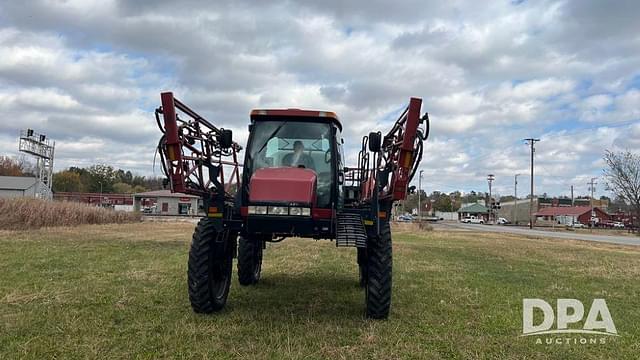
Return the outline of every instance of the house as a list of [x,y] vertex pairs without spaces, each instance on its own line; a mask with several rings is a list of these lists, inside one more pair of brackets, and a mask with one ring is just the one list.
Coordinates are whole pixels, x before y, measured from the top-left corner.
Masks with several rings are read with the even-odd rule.
[[591,212],[591,206],[575,206],[573,207],[549,207],[541,208],[538,212],[534,213],[537,222],[540,221],[548,221],[552,223],[558,223],[568,225],[577,222],[587,225],[590,223],[592,217],[597,219],[596,222],[601,222],[611,219],[610,215],[598,207],[593,207],[593,215]]
[[489,222],[489,210],[486,206],[476,203],[463,207],[457,211],[458,213],[458,220],[462,220],[464,218],[468,216],[474,216],[479,218],[483,218],[485,222]]
[[155,215],[181,215],[185,216],[192,215],[197,215],[202,212],[200,209],[201,205],[198,196],[191,195],[180,193],[173,193],[168,190],[160,190],[133,194],[133,203],[134,211],[140,211],[144,213]]

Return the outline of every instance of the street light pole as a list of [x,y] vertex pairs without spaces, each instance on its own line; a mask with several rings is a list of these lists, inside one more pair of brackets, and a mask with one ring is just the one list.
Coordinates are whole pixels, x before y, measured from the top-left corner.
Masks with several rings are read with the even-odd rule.
[[489,186],[489,217],[488,222],[492,222],[493,209],[492,200],[492,181],[496,180],[493,174],[489,174],[487,177],[488,182]]
[[422,222],[421,203],[421,182],[423,175],[423,170],[420,170],[419,173],[419,177],[418,196],[418,216],[420,224]]
[[595,189],[595,185],[598,184],[594,182],[598,178],[591,178],[591,181],[586,185],[589,185],[589,190],[591,191],[590,202],[591,211],[590,216],[589,223],[591,231],[591,232],[594,230],[592,230],[595,225],[594,218],[594,204],[593,200]]
[[517,224],[517,200],[518,202],[517,195],[517,187],[518,181],[517,183],[518,176],[522,175],[520,174],[515,174],[514,187],[514,207],[513,222],[516,226]]

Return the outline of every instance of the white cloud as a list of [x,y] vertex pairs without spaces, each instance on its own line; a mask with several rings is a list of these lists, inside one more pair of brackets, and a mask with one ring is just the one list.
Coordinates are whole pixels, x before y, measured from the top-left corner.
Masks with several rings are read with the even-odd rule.
[[[295,107],[337,111],[344,123],[348,157],[354,161],[360,137],[374,129],[386,130],[391,117],[412,95],[424,98],[423,110],[431,113],[432,129],[423,166],[433,183],[445,189],[483,190],[488,170],[500,177],[496,188],[508,191],[514,172],[527,172],[528,151],[519,139],[532,136],[543,138],[537,156],[541,167],[540,190],[550,193],[564,191],[566,183],[585,174],[598,174],[602,151],[608,147],[639,149],[640,128],[632,122],[639,119],[640,29],[634,16],[640,9],[637,2],[625,1],[607,5],[594,1],[490,2],[453,1],[447,2],[409,0],[391,6],[385,1],[265,2],[236,1],[231,4],[190,0],[186,2],[46,1],[4,1],[0,6],[0,108],[7,120],[0,124],[0,144],[3,154],[15,151],[11,140],[19,129],[30,125],[58,140],[60,148],[57,167],[106,161],[148,174],[158,135],[151,112],[158,105],[159,91],[170,90],[214,123],[234,130],[236,139],[244,142],[250,108]],[[587,125],[591,130],[574,130]]]

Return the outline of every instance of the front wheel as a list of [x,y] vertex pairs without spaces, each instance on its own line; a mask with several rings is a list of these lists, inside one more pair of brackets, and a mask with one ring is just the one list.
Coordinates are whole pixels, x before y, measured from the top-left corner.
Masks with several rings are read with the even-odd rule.
[[236,235],[226,231],[218,232],[213,221],[204,217],[197,225],[193,235],[188,262],[188,292],[192,308],[197,313],[210,313],[221,310],[225,306],[229,291],[231,280],[233,256],[236,242]]
[[365,288],[367,281],[367,255],[366,248],[357,248],[357,261],[359,269],[359,284],[361,288]]
[[380,224],[380,236],[369,238],[366,251],[367,259],[365,292],[366,312],[368,317],[376,319],[384,319],[388,317],[391,304],[392,286],[392,243],[390,227],[388,222]]
[[241,236],[238,245],[238,261],[237,265],[238,271],[238,279],[240,284],[245,286],[258,283],[260,278],[263,253],[263,241],[259,239],[245,236]]

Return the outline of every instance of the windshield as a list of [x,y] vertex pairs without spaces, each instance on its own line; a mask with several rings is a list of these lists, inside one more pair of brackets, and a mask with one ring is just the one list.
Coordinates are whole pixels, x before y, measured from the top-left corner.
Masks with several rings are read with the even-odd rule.
[[257,121],[252,130],[252,138],[247,153],[247,160],[244,171],[248,173],[249,178],[258,169],[268,167],[304,167],[315,171],[317,175],[317,206],[326,207],[330,206],[332,177],[332,153],[330,144],[331,128],[328,123],[318,123],[306,121],[285,121]]

